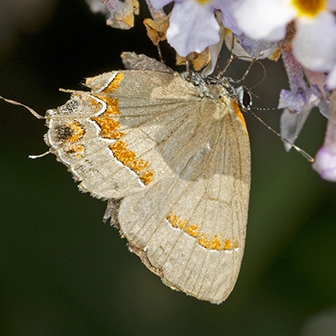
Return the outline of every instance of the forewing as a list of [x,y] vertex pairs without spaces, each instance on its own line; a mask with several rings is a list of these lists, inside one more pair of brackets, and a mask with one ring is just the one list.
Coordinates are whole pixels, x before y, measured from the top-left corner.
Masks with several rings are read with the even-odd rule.
[[121,71],[106,73],[96,77],[87,79],[86,85],[91,88],[92,92],[73,91],[70,101],[56,109],[47,111],[46,119],[49,130],[45,138],[51,152],[55,153],[58,159],[66,165],[80,183],[80,188],[84,191],[90,192],[93,196],[104,199],[117,198],[142,190],[165,174],[166,165],[164,158],[160,157],[155,150],[158,144],[166,138],[171,129],[179,128],[186,132],[189,124],[187,117],[190,113],[192,103],[200,100],[197,89],[177,74],[170,74],[148,71]]

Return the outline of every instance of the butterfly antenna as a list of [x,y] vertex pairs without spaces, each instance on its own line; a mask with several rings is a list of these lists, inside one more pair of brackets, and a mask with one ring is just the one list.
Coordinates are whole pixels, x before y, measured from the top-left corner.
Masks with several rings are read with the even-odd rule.
[[227,59],[226,64],[222,70],[220,72],[219,70],[218,76],[220,77],[224,77],[224,75],[228,68],[232,62],[234,58],[233,51],[235,38],[232,34],[231,46],[230,55],[231,56]]
[[237,56],[233,57],[241,60],[243,60],[245,59],[250,61],[250,63],[244,74],[240,79],[236,80],[233,81],[238,84],[244,81],[246,81],[245,80],[251,69],[254,64],[257,63],[262,67],[263,71],[263,76],[261,80],[256,84],[252,87],[249,89],[251,90],[256,87],[258,86],[265,80],[266,76],[266,69],[264,65],[263,65],[261,61],[255,58],[250,57],[246,56]]
[[279,137],[280,137],[281,140],[285,142],[291,146],[306,159],[310,162],[313,163],[315,159],[302,149],[294,144],[283,137],[282,138],[281,134],[276,131],[271,127],[268,125],[258,116],[252,111],[251,110],[252,115],[260,122],[265,126],[271,131]]
[[[256,59],[251,58],[250,64],[249,65],[244,74],[240,79],[236,80],[235,79],[235,83],[239,84],[240,83],[244,81],[245,81],[246,78],[250,71],[250,70],[255,62],[256,62]],[[244,57],[236,57],[239,59],[245,58]],[[255,87],[255,86],[251,88],[251,89]],[[246,58],[249,59],[247,56]],[[259,83],[258,84],[259,86]]]
[[[13,100],[8,99],[1,96],[0,95],[0,99],[1,99],[13,105],[21,106],[27,109],[32,115],[38,119],[44,119],[44,117],[39,114],[34,110],[28,106]],[[47,155],[51,153],[52,152],[48,151],[44,153],[39,155],[29,155],[28,157],[32,159],[34,159],[42,157]]]
[[220,57],[220,53],[217,58],[216,65],[216,69],[218,74],[221,72],[219,63]]
[[262,67],[263,71],[263,76],[261,80],[256,84],[252,87],[249,89],[251,90],[257,87],[262,83],[263,83],[266,77],[266,69],[262,62],[261,61],[257,59],[253,59],[253,65],[256,62]]

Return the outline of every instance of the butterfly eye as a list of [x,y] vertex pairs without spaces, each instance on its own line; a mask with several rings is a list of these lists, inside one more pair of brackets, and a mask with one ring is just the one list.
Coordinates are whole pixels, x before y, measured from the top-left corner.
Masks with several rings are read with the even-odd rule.
[[250,110],[252,106],[252,97],[249,91],[248,91],[244,89],[243,94],[242,101],[240,101],[240,102],[242,106],[245,110]]
[[247,89],[242,86],[241,86],[237,88],[236,87],[236,92],[238,99],[238,101],[242,110],[248,111],[251,109],[252,105],[252,98],[251,94]]

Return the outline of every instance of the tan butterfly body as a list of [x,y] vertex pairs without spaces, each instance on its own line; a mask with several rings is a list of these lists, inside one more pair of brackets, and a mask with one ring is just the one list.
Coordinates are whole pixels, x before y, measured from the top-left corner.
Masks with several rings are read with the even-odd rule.
[[110,217],[119,228],[121,235],[127,238],[130,249],[138,255],[149,269],[160,276],[165,284],[195,297],[215,303],[221,303],[229,295],[237,279],[244,250],[250,183],[250,147],[245,123],[235,98],[219,83],[197,85],[188,81],[181,75],[166,68],[161,69],[158,62],[145,59],[144,65],[137,61],[131,65],[135,70],[114,71],[87,79],[86,84],[91,91],[73,91],[71,99],[62,106],[47,112],[46,118],[49,129],[45,139],[52,153],[67,166],[79,182],[80,189],[96,197],[110,201],[105,218]]

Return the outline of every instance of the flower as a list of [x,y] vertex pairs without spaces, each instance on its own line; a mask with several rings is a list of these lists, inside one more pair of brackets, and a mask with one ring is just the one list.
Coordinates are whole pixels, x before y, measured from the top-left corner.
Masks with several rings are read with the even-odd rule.
[[290,90],[282,90],[280,93],[280,97],[278,107],[280,109],[284,109],[280,122],[281,136],[285,139],[284,144],[287,151],[291,150],[291,146],[287,141],[294,143],[313,107],[318,106],[325,112],[323,108],[326,101],[326,96],[321,93],[323,89],[321,84],[317,81],[321,80],[320,76],[316,76],[310,71],[309,76],[311,86],[309,87],[304,77],[304,70],[294,57],[292,50],[292,44],[293,30],[291,30],[291,26],[289,26],[286,38],[280,43],[283,62],[287,73],[290,86]]
[[325,138],[323,147],[319,149],[319,150],[315,158],[315,161],[313,165],[313,169],[317,171],[321,176],[322,178],[332,182],[336,182],[336,91],[330,96],[330,109],[329,118],[327,126],[327,130]]
[[[289,80],[290,91],[282,89],[278,108],[284,108],[280,125],[282,137],[293,143],[297,137],[312,108],[318,106],[322,114],[329,118],[324,145],[317,154],[313,167],[325,179],[336,182],[336,108],[335,99],[329,103],[329,90],[336,89],[336,20],[333,12],[336,8],[336,0],[241,0],[235,9],[234,15],[238,26],[249,38],[265,41],[278,41],[281,48],[283,60]],[[284,142],[287,150],[291,148],[290,144]]]
[[[170,24],[167,33],[167,39],[169,43],[177,52],[181,56],[186,57],[189,53],[194,52],[201,53],[207,47],[220,43],[220,26],[215,15],[215,11],[221,11],[221,21],[225,27],[230,29],[237,34],[242,33],[238,28],[232,15],[236,2],[233,0],[176,0],[170,18]],[[163,7],[173,0],[151,0],[153,7],[158,9]]]
[[[182,57],[192,52],[201,53],[205,48],[209,47],[212,62],[205,70],[207,74],[212,71],[224,38],[226,42],[234,46],[233,52],[238,55],[248,53],[251,57],[277,59],[278,47],[281,49],[283,61],[288,75],[290,90],[281,90],[278,108],[284,109],[281,119],[281,134],[284,139],[285,146],[288,151],[296,139],[313,107],[318,106],[322,114],[329,119],[324,145],[318,152],[313,167],[323,178],[336,182],[336,98],[329,102],[330,90],[336,89],[336,19],[333,12],[336,8],[336,0],[235,0],[175,0],[167,33],[168,41]],[[171,0],[151,0],[153,7],[159,9],[171,2]],[[224,27],[231,29],[233,36],[224,32]]]
[[[336,0],[241,0],[236,7],[234,15],[239,28],[247,35],[252,38],[270,41],[279,41],[285,37],[287,24],[294,20],[296,33],[292,42],[293,48],[293,54],[300,64],[304,67],[310,70],[320,72],[327,72],[333,70],[336,66],[336,21],[333,11],[336,10]],[[330,81],[330,85],[336,87],[336,80]]]

